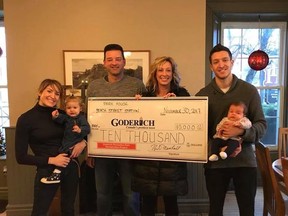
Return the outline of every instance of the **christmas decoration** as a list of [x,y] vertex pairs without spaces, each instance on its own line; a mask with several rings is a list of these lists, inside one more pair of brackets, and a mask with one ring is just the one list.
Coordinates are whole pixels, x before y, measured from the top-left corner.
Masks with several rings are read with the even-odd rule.
[[4,136],[1,130],[0,132],[0,156],[2,156],[6,155],[6,144]]
[[251,53],[248,59],[248,63],[249,65],[252,69],[257,71],[265,69],[269,62],[269,58],[266,52],[265,52],[261,50],[258,50]]

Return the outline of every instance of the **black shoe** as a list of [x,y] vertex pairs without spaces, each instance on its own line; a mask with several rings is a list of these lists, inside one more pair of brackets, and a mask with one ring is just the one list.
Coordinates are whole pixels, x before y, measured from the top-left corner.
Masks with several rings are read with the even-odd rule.
[[60,183],[60,179],[61,173],[57,173],[53,172],[51,176],[42,178],[41,181],[42,183],[49,184]]

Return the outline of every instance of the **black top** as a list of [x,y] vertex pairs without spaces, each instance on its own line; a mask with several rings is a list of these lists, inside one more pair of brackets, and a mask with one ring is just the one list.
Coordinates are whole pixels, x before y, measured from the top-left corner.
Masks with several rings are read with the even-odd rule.
[[[53,121],[51,113],[56,108],[46,107],[41,106],[37,103],[33,108],[24,113],[18,118],[16,126],[15,147],[16,160],[20,164],[43,166],[48,165],[48,158],[58,155],[59,149],[62,141],[64,130],[63,126]],[[28,152],[28,147],[29,145],[33,153]],[[62,113],[64,111],[59,111]]]
[[[169,93],[173,93],[177,96],[190,96],[189,92],[183,87],[177,87],[179,88],[174,88],[169,91]],[[145,97],[153,97],[157,96],[155,92],[151,91],[148,90],[147,92],[143,92],[142,96]]]

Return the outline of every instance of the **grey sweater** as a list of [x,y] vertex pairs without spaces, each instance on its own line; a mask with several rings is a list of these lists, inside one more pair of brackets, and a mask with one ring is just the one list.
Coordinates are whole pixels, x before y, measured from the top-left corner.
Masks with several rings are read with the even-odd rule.
[[90,83],[87,89],[87,97],[134,97],[136,93],[137,94],[141,94],[146,91],[145,87],[143,83],[140,79],[133,77],[125,75],[124,76],[120,81],[113,83],[109,83],[106,79],[108,78],[106,77],[98,79],[95,80]]
[[256,167],[257,165],[255,155],[252,146],[253,143],[263,137],[266,131],[267,126],[265,118],[262,109],[260,96],[256,88],[252,85],[240,79],[233,75],[233,81],[231,86],[228,92],[224,93],[216,84],[215,79],[214,79],[205,87],[200,90],[195,96],[208,96],[209,111],[208,112],[208,129],[209,143],[211,142],[212,138],[216,131],[216,127],[218,122],[220,122],[223,117],[227,115],[228,108],[231,103],[237,101],[241,101],[245,103],[247,107],[247,118],[249,118],[252,123],[252,128],[246,129],[243,136],[242,151],[235,157],[230,157],[225,160],[220,160],[213,163],[209,162],[204,166],[207,168],[220,168],[243,167]]

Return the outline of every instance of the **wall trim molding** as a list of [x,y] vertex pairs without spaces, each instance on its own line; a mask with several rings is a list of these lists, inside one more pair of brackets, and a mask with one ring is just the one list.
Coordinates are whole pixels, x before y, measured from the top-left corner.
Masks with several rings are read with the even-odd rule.
[[8,187],[0,187],[0,199],[4,200],[8,200]]
[[32,202],[31,204],[9,204],[9,202],[6,208],[6,214],[10,216],[30,216],[32,211],[32,206],[33,206]]

